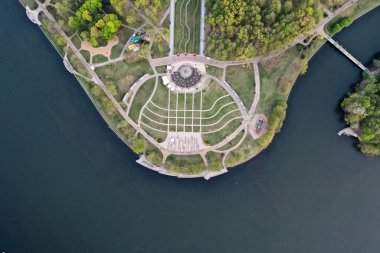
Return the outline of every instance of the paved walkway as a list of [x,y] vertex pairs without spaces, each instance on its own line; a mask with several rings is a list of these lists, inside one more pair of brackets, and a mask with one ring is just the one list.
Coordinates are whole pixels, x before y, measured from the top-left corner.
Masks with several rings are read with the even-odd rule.
[[171,57],[174,53],[174,39],[175,21],[175,4],[176,0],[171,0],[170,5],[170,32],[169,49],[170,49],[169,54]]
[[205,0],[201,0],[201,16],[200,33],[200,50],[199,54],[202,56],[204,56],[205,48],[206,39],[205,32],[205,25],[206,9],[206,5]]

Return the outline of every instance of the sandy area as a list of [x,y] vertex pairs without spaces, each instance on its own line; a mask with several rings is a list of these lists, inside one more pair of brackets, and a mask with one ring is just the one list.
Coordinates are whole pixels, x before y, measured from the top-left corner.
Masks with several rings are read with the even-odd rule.
[[96,55],[102,55],[106,57],[110,57],[111,55],[112,47],[118,44],[119,40],[116,36],[115,38],[109,41],[107,45],[108,46],[94,48],[88,41],[83,41],[81,44],[81,49],[89,51],[91,56],[92,57]]

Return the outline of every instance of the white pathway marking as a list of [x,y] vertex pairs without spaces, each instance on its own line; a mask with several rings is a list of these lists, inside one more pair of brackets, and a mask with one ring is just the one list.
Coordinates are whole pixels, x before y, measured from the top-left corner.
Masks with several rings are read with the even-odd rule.
[[171,0],[170,7],[170,36],[169,47],[170,49],[169,54],[170,56],[174,55],[174,40],[175,22],[175,1],[177,0]]
[[220,131],[233,121],[239,119],[244,119],[240,116],[238,117],[236,117],[232,119],[225,124],[223,126],[218,129],[211,131],[206,132],[202,132],[202,134],[209,134],[214,133]]
[[205,44],[205,25],[206,7],[205,0],[201,0],[201,14],[200,31],[200,50],[199,54],[202,56],[204,56]]
[[177,133],[178,131],[178,126],[177,128],[178,124],[178,107],[179,95],[180,94],[176,93],[176,121],[175,128]]
[[324,32],[324,37],[335,47],[340,51],[355,64],[361,69],[364,71],[368,71],[368,69],[359,61],[353,56],[337,42],[332,38],[325,33]]
[[[225,95],[217,99],[212,106],[212,107],[206,110],[193,110],[198,112],[201,111],[206,112],[210,111],[215,107],[216,103],[220,101],[222,99],[229,96],[229,94]],[[153,102],[151,100],[151,104],[152,104],[156,107],[165,111],[169,110],[167,108],[163,108],[157,105]],[[180,110],[178,111],[182,111],[184,110]]]
[[[158,81],[159,79],[157,75],[156,77],[154,88],[151,94],[148,99],[145,103],[141,109],[139,113],[138,124],[139,126],[140,124],[141,118],[146,107],[150,102],[154,96],[155,93],[158,85],[159,83]],[[141,81],[144,78],[140,78]],[[137,94],[137,89],[136,92]]]
[[[196,21],[197,15],[199,8],[199,1],[201,0],[195,0],[197,1],[196,8],[196,9],[193,16],[193,31],[195,34],[196,28]],[[197,36],[193,35],[192,48],[193,51],[191,52],[195,53],[195,37]]]
[[192,129],[191,127],[192,131],[193,133],[194,131],[194,94],[196,93],[192,93]]
[[[239,110],[237,109],[232,111],[231,111],[225,114],[218,120],[217,121],[210,124],[202,124],[202,127],[211,127],[217,125],[219,123],[229,115]],[[166,123],[159,122],[153,119],[146,115],[147,114],[142,113],[142,117],[143,117],[149,120],[150,121],[162,126],[166,126],[168,124]],[[186,124],[182,123],[181,123],[177,125],[179,125],[180,126],[187,126]],[[194,126],[201,126],[199,123],[199,125],[195,124]],[[169,124],[170,126],[174,125],[173,126],[177,124]],[[243,117],[239,116],[237,116],[241,118]],[[187,131],[182,131],[185,132]],[[237,118],[236,116],[235,118]]]
[[200,109],[199,116],[200,114],[199,118],[200,117],[199,123],[200,127],[199,125],[200,129],[199,132],[202,132],[202,108],[203,104],[202,106],[203,100],[202,102],[203,98],[203,90],[201,90],[200,105]]
[[[235,104],[235,102],[231,102],[227,104],[226,104],[219,108],[217,112],[212,115],[208,117],[202,117],[203,120],[206,120],[211,119],[217,116],[223,108],[227,107],[227,106]],[[159,117],[166,118],[175,119],[176,117],[171,116],[167,116],[160,114],[156,112],[148,106],[146,106],[146,110],[147,109],[153,114]],[[177,117],[180,119],[200,119],[200,117],[194,117],[194,115],[190,116],[184,117]],[[186,110],[186,112],[193,112],[198,110]],[[172,112],[176,110],[167,110],[169,113],[169,111]],[[240,109],[234,109],[234,111],[238,111]],[[204,110],[203,112],[205,112]],[[194,100],[193,101],[194,103]],[[152,105],[152,102],[151,103]]]
[[[168,124],[168,130],[166,131],[170,132],[170,95],[171,97],[170,92],[170,90],[168,90],[168,110],[169,108],[168,113],[168,120],[167,118]],[[146,108],[151,111],[148,107]]]
[[[124,110],[118,102],[110,93],[103,82],[91,68],[82,55],[75,47],[75,46],[62,29],[58,25],[56,21],[48,11],[44,7],[42,10],[46,15],[49,20],[56,24],[58,28],[58,32],[68,40],[68,46],[74,50],[74,52],[82,63],[83,63],[86,69],[93,77],[92,81],[96,84],[103,90],[107,97],[111,100],[121,116],[135,129],[150,142],[159,149],[163,152],[176,155],[181,155],[185,154],[189,155],[193,155],[201,153],[206,153],[213,150],[220,148],[233,139],[243,130],[244,126],[240,126],[236,131],[227,137],[221,142],[215,145],[211,146],[203,147],[195,151],[187,152],[176,151],[170,150],[158,143],[153,137],[148,134],[142,129],[126,114]],[[40,2],[36,0],[36,1],[39,6],[43,6]]]
[[148,125],[143,122],[140,122],[140,124],[152,130],[162,133],[168,133],[166,131],[160,130],[155,128]]
[[183,131],[186,132],[186,101],[187,97],[185,92],[184,97],[184,112],[183,117],[184,127]]

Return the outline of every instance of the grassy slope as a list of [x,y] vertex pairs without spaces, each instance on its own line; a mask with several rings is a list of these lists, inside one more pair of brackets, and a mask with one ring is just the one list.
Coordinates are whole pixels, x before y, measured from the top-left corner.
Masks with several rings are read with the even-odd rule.
[[254,99],[255,90],[255,86],[253,66],[251,65],[244,65],[242,66],[229,66],[226,71],[227,71],[226,76],[226,80],[230,85],[236,92],[243,102],[248,111]]
[[155,81],[154,79],[150,79],[150,80],[143,84],[137,92],[132,103],[131,109],[130,110],[129,115],[134,122],[138,124],[138,119],[142,108],[145,103],[149,98],[154,87]]
[[214,76],[220,79],[222,79],[223,75],[223,69],[215,67],[210,65],[206,65],[206,70],[207,74],[212,75],[210,76]]
[[[200,35],[200,0],[191,0],[188,5],[187,20],[188,25],[191,33],[190,40],[187,47],[187,53],[199,53]],[[185,26],[185,9],[187,0],[178,0],[176,3],[175,27],[175,53],[180,52],[185,54],[184,45],[187,39],[187,29]],[[184,39],[181,45],[181,50],[179,51],[179,43],[182,36],[182,32],[181,21],[185,30],[184,35]],[[182,7],[182,15],[180,15],[180,9],[182,2],[184,2]],[[197,1],[198,3],[198,9],[196,9]],[[193,17],[196,13],[195,18]]]
[[147,60],[140,60],[140,61],[130,64],[123,61],[118,62],[108,65],[102,67],[96,68],[96,72],[102,80],[107,86],[116,85],[118,89],[118,93],[117,98],[120,100],[129,89],[131,85],[139,79],[139,78],[147,73],[153,73]]

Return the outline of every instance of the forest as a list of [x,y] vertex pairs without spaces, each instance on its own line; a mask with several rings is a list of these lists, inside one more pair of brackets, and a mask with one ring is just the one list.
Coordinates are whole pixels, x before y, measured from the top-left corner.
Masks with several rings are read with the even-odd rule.
[[277,0],[240,0],[230,1],[208,0],[206,3],[208,11],[206,19],[207,35],[207,53],[215,58],[223,60],[228,59],[244,59],[267,53],[273,50],[279,49],[288,45],[297,37],[310,31],[319,21],[323,15],[323,11],[320,9],[318,0],[289,0],[285,1]]
[[87,40],[95,47],[105,45],[109,40],[113,39],[116,34],[121,27],[123,23],[132,26],[136,25],[136,21],[141,18],[138,16],[138,12],[134,10],[132,4],[134,4],[139,11],[155,21],[158,14],[168,4],[168,0],[82,0],[55,0],[55,8],[54,12],[58,19],[60,24],[66,31],[70,29],[76,30],[83,40]]
[[[367,73],[363,74],[363,81],[359,84],[354,92],[344,99],[341,105],[342,108],[345,113],[345,120],[350,126],[359,136],[359,142],[358,147],[363,153],[371,155],[380,155],[380,75],[376,77],[372,76]],[[380,61],[375,59],[374,63],[380,67]]]

